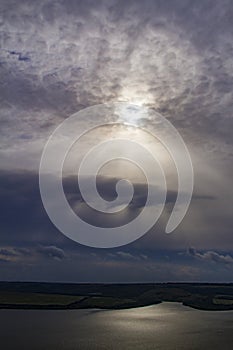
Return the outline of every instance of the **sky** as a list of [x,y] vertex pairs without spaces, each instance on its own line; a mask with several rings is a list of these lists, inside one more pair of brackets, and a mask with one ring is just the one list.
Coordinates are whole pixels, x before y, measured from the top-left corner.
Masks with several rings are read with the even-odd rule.
[[[62,0],[58,1],[40,0],[0,0],[0,195],[0,280],[35,281],[96,282],[164,282],[169,281],[232,282],[233,270],[233,217],[232,213],[233,195],[232,181],[233,165],[233,3],[229,0],[202,1],[186,0],[126,0]],[[165,118],[179,131],[191,155],[194,174],[194,192],[188,212],[178,227],[169,235],[163,233],[178,193],[176,169],[169,156],[158,141],[151,140],[149,134],[124,126],[119,127],[107,126],[91,131],[73,149],[66,160],[63,181],[66,197],[74,211],[93,224],[104,227],[121,225],[137,215],[145,203],[147,189],[142,172],[121,160],[105,166],[98,178],[98,190],[106,200],[114,200],[116,182],[124,176],[134,183],[135,197],[124,215],[105,214],[91,211],[83,202],[75,174],[76,165],[93,145],[106,140],[111,136],[123,136],[154,148],[166,174],[168,189],[165,208],[158,222],[143,236],[130,244],[114,248],[102,249],[87,247],[69,239],[56,228],[50,220],[42,204],[39,187],[39,165],[44,146],[52,132],[71,115],[97,105],[110,104],[122,102],[150,108],[152,113],[137,120],[138,125],[153,131],[160,130],[153,113],[158,113]],[[84,111],[81,128],[89,128],[96,117]],[[111,115],[103,115],[104,122],[111,122]],[[130,121],[128,114],[123,122]]]

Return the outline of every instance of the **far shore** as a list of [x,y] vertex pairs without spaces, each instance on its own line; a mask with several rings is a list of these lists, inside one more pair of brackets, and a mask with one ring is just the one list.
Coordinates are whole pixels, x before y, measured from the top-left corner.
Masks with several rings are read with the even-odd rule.
[[164,302],[178,302],[195,309],[210,311],[222,311],[233,310],[233,284],[175,283],[139,284],[79,284],[57,283],[23,282],[0,282],[0,309],[40,310],[65,310],[88,309],[101,309],[116,310],[134,308],[155,305]]

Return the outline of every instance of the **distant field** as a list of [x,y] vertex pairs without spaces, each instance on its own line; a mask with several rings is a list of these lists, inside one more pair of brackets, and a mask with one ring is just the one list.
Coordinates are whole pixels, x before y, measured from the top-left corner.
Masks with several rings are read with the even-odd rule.
[[92,298],[88,298],[82,303],[82,307],[101,308],[118,308],[133,307],[136,303],[136,301],[132,299],[127,299],[123,298],[119,299],[120,298],[104,297],[90,297]]
[[18,305],[22,304],[43,305],[67,305],[74,302],[79,301],[84,297],[80,296],[64,295],[55,294],[51,294],[29,293],[23,293],[19,292],[21,293],[0,293],[0,304],[16,304]]
[[233,297],[232,299],[228,298],[224,298],[220,297],[222,298],[216,297],[218,298],[213,298],[213,303],[217,305],[233,305]]
[[132,284],[84,284],[20,282],[0,282],[0,308],[25,309],[82,309],[91,308],[114,309],[120,309],[150,305],[154,305],[163,301],[180,302],[187,306],[203,310],[233,310],[233,284],[208,284],[188,283]]

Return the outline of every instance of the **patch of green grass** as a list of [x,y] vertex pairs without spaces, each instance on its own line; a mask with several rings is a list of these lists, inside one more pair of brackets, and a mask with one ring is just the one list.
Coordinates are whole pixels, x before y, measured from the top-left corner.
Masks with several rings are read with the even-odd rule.
[[217,298],[213,298],[213,303],[217,305],[233,305],[233,299],[229,299]]

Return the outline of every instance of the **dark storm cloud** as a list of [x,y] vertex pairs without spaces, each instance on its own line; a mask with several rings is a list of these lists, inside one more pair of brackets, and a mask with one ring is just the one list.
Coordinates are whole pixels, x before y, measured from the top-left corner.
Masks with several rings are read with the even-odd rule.
[[[2,233],[0,239],[4,243],[16,241],[18,245],[35,241],[50,242],[58,239],[57,235],[63,237],[63,235],[59,235],[53,225],[50,221],[43,207],[40,196],[39,189],[39,182],[38,175],[33,172],[7,172],[2,171],[0,174],[0,180],[1,186],[0,190],[1,198],[1,229]],[[82,198],[79,191],[75,177],[69,177],[64,179],[64,188],[69,202],[75,211],[78,206],[83,204]],[[85,204],[78,212],[83,214],[86,219],[90,221],[94,220],[100,223],[105,218],[107,226],[117,225],[121,219],[119,216],[113,215],[109,220],[106,216],[89,209]],[[110,200],[114,199],[116,195],[115,186],[117,179],[113,178],[98,177],[98,188],[105,199]],[[139,208],[145,203],[147,186],[139,184],[134,184],[136,197],[131,205],[131,217],[135,216],[136,214],[133,209]],[[128,214],[128,220],[130,217]]]
[[[50,221],[44,209],[40,196],[38,175],[33,172],[10,172],[2,171],[0,174],[0,186],[1,203],[0,207],[1,215],[1,234],[0,241],[4,244],[9,243],[13,245],[17,244],[22,247],[34,243],[42,243],[52,247],[52,242],[61,242],[66,245],[68,240],[61,234],[57,230]],[[66,195],[69,202],[74,211],[90,223],[97,226],[112,227],[121,225],[128,222],[138,215],[145,204],[147,196],[147,185],[140,183],[133,183],[135,196],[126,211],[121,211],[120,214],[107,214],[98,212],[88,207],[83,201],[78,186],[76,177],[66,177],[63,182]],[[115,178],[101,176],[97,178],[97,186],[102,197],[109,201],[116,199],[116,184],[119,179]],[[173,205],[176,200],[177,195],[176,191],[168,190],[166,205]],[[196,194],[193,199],[201,200],[211,201],[215,198]],[[98,203],[98,198],[93,198],[94,202]]]
[[[110,201],[114,200],[117,197],[116,186],[117,183],[120,179],[116,177],[104,176],[97,176],[96,181],[96,185],[100,195],[107,200]],[[78,187],[77,178],[74,176],[67,176],[63,181],[63,185],[67,196],[71,203],[79,201],[83,201]],[[148,189],[148,185],[145,183],[133,183],[134,189],[134,196],[130,204],[134,208],[140,208],[144,206],[146,202]],[[175,202],[177,197],[177,191],[168,189],[166,196],[166,202],[167,204]],[[216,199],[214,196],[201,194],[194,194],[193,197],[195,199],[201,199],[212,200]],[[156,205],[156,197],[153,204],[153,200],[152,204]],[[88,183],[89,179],[87,178],[84,180]],[[160,190],[158,187],[157,189],[158,193]],[[86,187],[88,191],[88,185]]]

